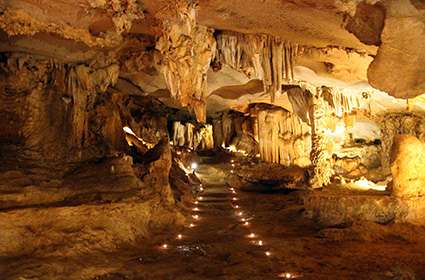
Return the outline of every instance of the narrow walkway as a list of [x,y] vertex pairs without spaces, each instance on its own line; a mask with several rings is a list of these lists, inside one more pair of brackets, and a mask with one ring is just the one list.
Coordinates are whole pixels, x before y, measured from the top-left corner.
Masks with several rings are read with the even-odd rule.
[[234,189],[227,186],[225,173],[213,165],[201,164],[197,172],[198,176],[201,180],[204,191],[199,195],[197,201],[193,206],[192,227],[187,228],[185,232],[176,235],[176,239],[158,246],[158,250],[162,252],[162,256],[155,260],[156,264],[148,267],[152,279],[280,279],[279,275],[270,268],[273,261],[273,251],[263,239],[261,235],[255,232],[252,225],[253,217],[252,213],[245,211],[243,206],[239,203],[243,195],[239,193]]

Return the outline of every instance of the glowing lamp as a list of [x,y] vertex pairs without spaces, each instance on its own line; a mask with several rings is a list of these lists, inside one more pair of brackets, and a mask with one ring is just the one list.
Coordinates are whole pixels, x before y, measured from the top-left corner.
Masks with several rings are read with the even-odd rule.
[[255,236],[255,234],[253,233],[251,233],[247,236],[250,238],[254,238]]
[[161,248],[166,249],[168,248],[168,244],[163,244],[161,247]]
[[266,251],[265,254],[266,256],[270,256],[272,254],[268,251]]
[[178,234],[177,237],[177,239],[182,239],[182,234]]
[[192,162],[194,163],[191,163],[191,166],[192,170],[196,170],[198,168],[198,164],[196,162]]
[[192,223],[190,223],[189,226],[191,228],[195,227],[196,226]]

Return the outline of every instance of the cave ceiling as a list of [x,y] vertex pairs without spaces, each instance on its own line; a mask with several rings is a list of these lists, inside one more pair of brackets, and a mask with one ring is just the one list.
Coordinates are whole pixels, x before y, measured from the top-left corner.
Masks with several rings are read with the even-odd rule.
[[[302,50],[295,58],[293,73],[294,83],[308,83],[314,86],[329,86],[356,89],[360,91],[373,88],[398,98],[412,98],[425,93],[425,3],[418,0],[321,0],[199,0],[194,4],[196,13],[196,25],[208,29],[195,31],[210,36],[208,32],[215,36],[222,32],[233,32],[243,34],[260,35],[265,34],[288,42]],[[0,4],[0,52],[22,52],[49,58],[65,63],[97,63],[108,65],[107,61],[120,61],[120,82],[115,86],[143,94],[150,94],[157,97],[170,106],[178,107],[182,104],[169,97],[174,94],[166,89],[170,87],[159,66],[164,61],[157,42],[165,32],[167,24],[176,17],[182,2],[195,2],[178,0],[72,0],[2,0]],[[209,112],[230,108],[243,110],[252,102],[271,102],[264,90],[263,80],[223,64],[217,70],[212,66],[212,60],[194,61],[206,78],[206,92],[204,97]],[[283,93],[274,100],[283,107],[288,107],[287,97]],[[204,40],[199,38],[193,38],[192,44]],[[168,28],[169,38],[175,30]],[[191,101],[184,101],[187,106]]]

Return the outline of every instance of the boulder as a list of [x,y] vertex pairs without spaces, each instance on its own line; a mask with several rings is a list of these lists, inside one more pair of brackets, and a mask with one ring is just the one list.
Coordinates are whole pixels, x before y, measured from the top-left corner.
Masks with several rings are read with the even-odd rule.
[[391,154],[391,170],[393,178],[393,194],[398,197],[403,198],[410,198],[424,196],[425,194],[425,143],[413,136],[407,135],[397,135],[394,139]]

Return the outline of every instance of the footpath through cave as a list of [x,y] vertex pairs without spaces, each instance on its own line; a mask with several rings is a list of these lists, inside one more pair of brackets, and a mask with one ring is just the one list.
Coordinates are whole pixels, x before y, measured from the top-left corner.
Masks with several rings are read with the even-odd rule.
[[[159,238],[152,251],[146,253],[145,262],[146,271],[149,271],[149,279],[285,279],[297,278],[301,276],[291,264],[283,265],[280,253],[273,248],[276,242],[270,235],[271,224],[266,212],[274,205],[261,200],[272,196],[289,201],[289,203],[280,203],[279,209],[292,206],[292,211],[298,212],[300,210],[291,198],[284,195],[279,197],[273,192],[268,192],[261,186],[252,186],[243,191],[231,187],[227,182],[229,173],[233,174],[236,163],[233,159],[226,163],[213,163],[217,159],[203,156],[196,173],[202,186],[193,205],[192,212],[192,221],[185,230],[164,236],[164,242],[159,243]],[[265,191],[262,198],[257,198],[258,192]],[[143,258],[139,261],[144,262]]]

